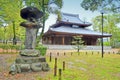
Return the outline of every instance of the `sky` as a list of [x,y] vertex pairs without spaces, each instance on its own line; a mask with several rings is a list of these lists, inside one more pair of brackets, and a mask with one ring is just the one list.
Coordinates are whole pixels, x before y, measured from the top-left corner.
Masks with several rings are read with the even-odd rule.
[[[61,12],[75,14],[79,14],[79,18],[84,21],[86,21],[92,23],[92,18],[97,17],[95,16],[100,15],[100,12],[95,11],[95,12],[88,11],[83,9],[80,5],[80,3],[83,1],[81,0],[63,0],[63,8],[62,6]],[[53,24],[55,24],[57,17],[56,15],[51,14],[45,24],[45,33],[48,29],[50,25],[51,26]]]

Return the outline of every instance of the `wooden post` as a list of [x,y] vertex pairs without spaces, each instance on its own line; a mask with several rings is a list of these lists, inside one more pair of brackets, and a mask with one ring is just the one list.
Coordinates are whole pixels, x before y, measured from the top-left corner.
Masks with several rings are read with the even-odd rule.
[[71,57],[73,53],[71,51]]
[[57,58],[55,58],[54,70],[54,76],[58,75],[57,74]]
[[62,73],[62,69],[59,69],[59,80],[62,80],[62,75],[61,77]]
[[64,51],[64,57],[66,53]]
[[99,55],[99,50],[98,53]]
[[87,51],[86,54],[87,56]]
[[93,51],[92,54],[93,56]]
[[57,52],[57,56],[59,56],[59,52]]
[[52,53],[50,51],[50,63],[52,60]]
[[115,53],[113,50],[113,55]]
[[65,70],[65,61],[63,61],[63,70]]
[[104,52],[103,52],[104,54],[106,53]]

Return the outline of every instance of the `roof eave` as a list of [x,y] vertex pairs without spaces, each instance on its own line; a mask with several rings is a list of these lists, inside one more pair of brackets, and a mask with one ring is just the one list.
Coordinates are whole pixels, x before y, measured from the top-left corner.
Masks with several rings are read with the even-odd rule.
[[54,31],[50,29],[49,30],[46,34],[46,35],[49,34],[56,34],[54,33],[64,34],[77,35],[78,35],[91,36],[95,36],[99,38],[106,37],[111,37],[113,35],[102,35],[104,36],[100,35],[90,34],[84,34],[72,33],[62,32]]
[[52,25],[51,27],[57,27],[55,26],[59,27],[57,26],[63,23],[66,24],[76,25],[86,27],[93,25],[91,24],[86,24],[76,23],[70,22],[61,21],[57,22],[57,23]]

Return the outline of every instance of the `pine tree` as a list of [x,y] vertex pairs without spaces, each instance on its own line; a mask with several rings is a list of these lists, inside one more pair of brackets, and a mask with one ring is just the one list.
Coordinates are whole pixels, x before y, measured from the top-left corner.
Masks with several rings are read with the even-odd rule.
[[84,46],[84,41],[82,40],[82,36],[73,36],[73,39],[72,44],[76,46],[72,47],[77,50],[78,53],[79,51],[79,50],[83,48]]

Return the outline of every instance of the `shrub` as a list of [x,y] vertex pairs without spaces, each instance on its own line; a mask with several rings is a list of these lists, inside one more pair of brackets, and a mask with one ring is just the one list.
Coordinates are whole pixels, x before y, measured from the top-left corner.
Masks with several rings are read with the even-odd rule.
[[16,45],[8,44],[0,44],[0,48],[8,50],[6,49],[14,49],[19,50],[20,49],[20,45]]
[[110,43],[111,42],[104,42],[104,45],[107,46],[111,46]]
[[115,44],[115,48],[120,48],[120,42],[116,42]]
[[79,50],[83,48],[84,46],[84,41],[82,40],[82,36],[73,36],[73,39],[72,44],[76,46],[74,47],[73,48],[77,50],[78,53],[79,51]]
[[[0,48],[2,48],[4,50],[0,53],[5,53],[9,54],[14,53],[19,53],[15,50],[20,50],[20,45],[7,44],[0,44]],[[15,51],[12,51],[13,50]]]
[[47,49],[48,48],[42,45],[38,45],[36,48],[36,50],[39,50],[41,55],[44,56],[46,53]]

